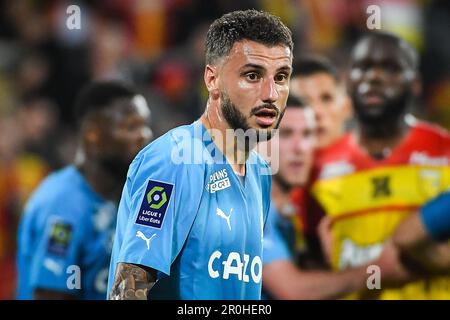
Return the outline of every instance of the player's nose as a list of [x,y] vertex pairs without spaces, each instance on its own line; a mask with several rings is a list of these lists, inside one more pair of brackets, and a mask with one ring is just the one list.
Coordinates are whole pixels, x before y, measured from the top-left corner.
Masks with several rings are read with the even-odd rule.
[[279,94],[276,83],[273,79],[265,79],[263,83],[263,85],[261,95],[261,100],[265,102],[266,103],[272,103],[278,100],[279,96]]

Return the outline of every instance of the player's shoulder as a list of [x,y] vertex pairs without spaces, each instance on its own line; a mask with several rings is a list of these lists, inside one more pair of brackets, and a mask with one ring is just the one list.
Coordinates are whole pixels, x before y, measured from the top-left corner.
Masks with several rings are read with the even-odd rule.
[[72,181],[73,181],[76,176],[76,169],[72,166],[67,166],[50,174],[44,179],[33,193],[30,198],[29,202],[47,202],[52,201],[58,198],[63,195],[67,195],[68,189],[72,189],[73,185]]
[[358,147],[355,143],[353,135],[349,132],[344,135],[333,143],[327,147],[316,150],[314,155],[315,161],[315,167],[320,167],[327,163],[339,161],[343,159],[347,159],[351,158],[351,155],[355,152]]
[[270,166],[267,160],[262,156],[256,150],[252,150],[250,154],[249,161],[250,159],[251,164],[255,164],[262,167],[270,167]]
[[[448,131],[438,125],[423,121],[416,120],[412,125],[412,129],[407,145],[411,153],[411,157],[410,161],[423,164],[428,163],[448,163],[450,156],[450,135]],[[431,156],[433,159],[429,160]]]
[[72,215],[76,212],[85,212],[85,205],[89,202],[88,189],[87,183],[79,172],[74,166],[70,165],[52,173],[44,179],[38,187],[33,193],[27,203],[24,211],[36,211],[40,215],[45,215],[46,212],[51,212],[52,214],[67,215]]
[[436,124],[421,120],[415,120],[413,127],[418,137],[425,139],[431,138],[432,140],[438,139],[442,142],[446,142],[446,143],[450,144],[450,133],[444,128]]
[[250,165],[249,168],[251,168],[256,171],[256,175],[260,177],[264,182],[264,180],[268,183],[270,183],[272,174],[272,169],[268,161],[255,150],[252,150],[250,154],[249,159],[247,160]]
[[[187,157],[193,156],[197,148],[204,149],[204,144],[202,143],[203,129],[198,121],[197,121],[189,125],[185,125],[174,128],[153,141],[138,153],[133,162],[138,162],[145,159],[154,162],[166,162],[169,166],[170,163],[179,164],[189,163]],[[185,161],[179,161],[181,160],[187,160]]]
[[[164,179],[168,180],[179,179],[187,175],[185,171],[189,171],[189,176],[199,176],[203,177],[206,166],[205,155],[207,155],[206,149],[203,140],[204,129],[199,121],[197,121],[189,125],[184,125],[173,129],[156,139],[139,152],[131,164],[128,172],[127,179],[133,185],[140,185],[150,177],[153,179]],[[195,179],[199,181],[202,179]]]

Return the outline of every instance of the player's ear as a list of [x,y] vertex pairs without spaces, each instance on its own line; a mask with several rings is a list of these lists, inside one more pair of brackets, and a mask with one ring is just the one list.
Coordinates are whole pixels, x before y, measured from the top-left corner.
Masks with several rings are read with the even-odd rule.
[[353,113],[352,102],[350,98],[346,93],[344,89],[342,100],[343,98],[342,105],[343,119],[346,121],[351,119],[353,117]]
[[346,86],[343,82],[338,84],[337,98],[337,102],[340,107],[340,112],[342,121],[345,122],[350,120],[353,116],[353,111],[352,102],[347,90]]
[[204,75],[204,80],[209,93],[210,98],[213,99],[217,100],[220,96],[218,76],[218,71],[216,66],[211,65],[207,64],[205,68]]
[[100,130],[97,125],[90,121],[88,121],[83,127],[82,134],[83,144],[88,148],[98,145],[100,140]]
[[412,90],[415,97],[417,97],[421,96],[423,88],[422,82],[419,76],[417,75],[416,75],[413,81],[412,86]]

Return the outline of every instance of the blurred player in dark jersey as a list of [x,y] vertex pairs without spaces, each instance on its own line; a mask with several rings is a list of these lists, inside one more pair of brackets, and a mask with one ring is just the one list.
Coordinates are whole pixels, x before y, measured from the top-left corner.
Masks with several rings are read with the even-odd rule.
[[150,111],[144,97],[128,86],[118,82],[97,82],[89,85],[79,94],[77,106],[79,129],[79,147],[75,163],[52,174],[44,180],[28,201],[20,225],[18,239],[18,299],[105,299],[108,273],[114,231],[115,233],[117,205],[128,167],[135,155],[148,143],[152,134],[149,124]]
[[[356,117],[356,125],[354,129],[317,157],[313,171],[312,192],[322,207],[328,219],[331,232],[329,254],[334,271],[362,265],[377,258],[383,250],[383,245],[402,221],[426,202],[447,189],[450,184],[449,160],[450,156],[450,136],[446,131],[436,126],[419,121],[409,114],[412,103],[418,92],[417,68],[418,62],[415,50],[401,39],[389,33],[375,32],[364,36],[355,46],[351,56],[348,86]],[[442,277],[408,284],[400,289],[377,292],[378,297],[384,299],[446,299],[450,297],[449,278]],[[314,230],[317,226],[311,225],[309,230]]]

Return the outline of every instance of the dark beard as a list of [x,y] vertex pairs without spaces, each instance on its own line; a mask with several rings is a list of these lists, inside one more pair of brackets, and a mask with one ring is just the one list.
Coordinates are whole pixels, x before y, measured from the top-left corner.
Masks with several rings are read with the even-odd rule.
[[[231,100],[228,95],[222,92],[221,95],[221,110],[224,117],[231,129],[236,130],[243,130],[244,132],[251,129],[245,116],[236,106]],[[256,133],[256,138],[257,142],[270,140],[275,134],[275,128],[277,130],[284,115],[284,109],[280,115],[278,119],[274,129],[270,130],[265,130],[255,129]],[[265,106],[263,105],[252,109],[251,114],[257,109]]]
[[121,159],[117,157],[104,155],[99,161],[100,166],[110,173],[109,174],[115,178],[115,180],[122,181],[126,180],[127,171],[128,173],[129,164],[131,164],[131,161],[126,163]]
[[279,173],[275,175],[274,174],[273,178],[278,184],[283,191],[284,192],[286,193],[291,191],[293,187],[293,186],[284,179],[280,173]]
[[383,110],[378,114],[371,114],[365,111],[369,108],[363,104],[355,94],[352,95],[352,100],[353,100],[355,116],[362,125],[366,127],[371,127],[375,132],[377,128],[381,129],[384,127],[398,123],[402,116],[406,114],[409,108],[412,98],[412,94],[411,90],[404,90],[406,91],[395,99],[386,100],[385,106],[379,107]]

